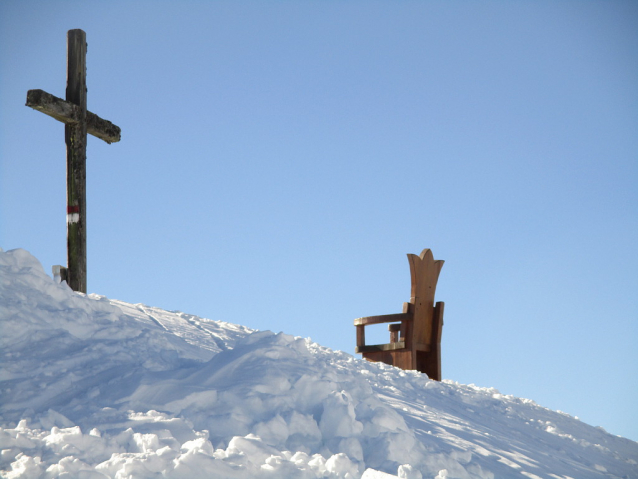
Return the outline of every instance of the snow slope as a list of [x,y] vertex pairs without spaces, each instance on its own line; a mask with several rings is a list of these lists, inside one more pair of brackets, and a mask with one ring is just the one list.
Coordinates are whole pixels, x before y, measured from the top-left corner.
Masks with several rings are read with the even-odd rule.
[[548,410],[531,401],[502,395],[494,389],[429,380],[425,375],[360,360],[342,352],[332,351],[308,340],[279,333],[253,331],[245,327],[74,292],[51,279],[31,254],[19,249],[0,253],[0,395],[0,470],[4,477],[143,478],[147,477],[202,478],[312,478],[323,477],[346,478],[553,478],[638,477],[638,443],[606,433],[564,413]]

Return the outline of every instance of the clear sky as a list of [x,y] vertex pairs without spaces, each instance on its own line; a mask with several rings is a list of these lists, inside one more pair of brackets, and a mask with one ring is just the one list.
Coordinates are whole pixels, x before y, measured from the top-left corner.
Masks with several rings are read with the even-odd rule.
[[[88,109],[122,127],[122,142],[110,145],[90,137],[87,156],[88,290],[108,297],[305,337],[354,354],[356,317],[398,312],[409,297],[409,266],[405,255],[431,247],[436,259],[445,259],[436,298],[446,303],[442,350],[443,378],[495,388],[577,416],[612,432],[638,441],[638,3],[633,1],[444,2],[422,1],[179,1],[59,1],[3,0],[0,9],[0,248],[27,248],[47,269],[66,262],[65,147],[62,123],[24,106],[27,89],[42,89],[64,98],[67,30],[81,27],[88,35]],[[369,342],[387,342],[387,331],[369,331]]]

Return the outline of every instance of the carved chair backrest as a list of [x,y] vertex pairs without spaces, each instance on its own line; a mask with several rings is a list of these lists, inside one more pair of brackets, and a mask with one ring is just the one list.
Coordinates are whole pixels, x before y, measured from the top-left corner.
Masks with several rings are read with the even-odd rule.
[[411,294],[410,303],[414,305],[414,315],[412,335],[412,342],[417,344],[430,345],[433,339],[433,327],[434,301],[435,294],[438,278],[444,263],[444,260],[434,260],[433,255],[430,249],[424,249],[420,255],[408,254],[411,276]]

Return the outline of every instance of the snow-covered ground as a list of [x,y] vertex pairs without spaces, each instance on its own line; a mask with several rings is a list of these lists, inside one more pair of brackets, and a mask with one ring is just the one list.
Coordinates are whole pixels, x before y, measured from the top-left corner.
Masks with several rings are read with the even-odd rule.
[[548,410],[529,400],[502,395],[496,389],[432,381],[422,374],[363,361],[304,339],[163,310],[73,292],[64,284],[57,284],[28,252],[19,249],[0,253],[0,414],[0,473],[5,477],[145,478],[149,477],[196,478],[391,478],[551,478],[638,477],[638,443],[606,433],[564,413]]

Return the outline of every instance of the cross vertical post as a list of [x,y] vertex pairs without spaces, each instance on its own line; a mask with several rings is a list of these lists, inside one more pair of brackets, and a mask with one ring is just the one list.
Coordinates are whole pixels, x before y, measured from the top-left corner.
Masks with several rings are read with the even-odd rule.
[[87,132],[86,120],[87,102],[86,71],[86,54],[87,48],[85,32],[77,29],[68,31],[67,38],[67,76],[66,101],[78,105],[80,115],[76,124],[65,124],[65,137],[67,156],[67,283],[74,291],[87,292],[87,259],[86,236],[86,154]]

